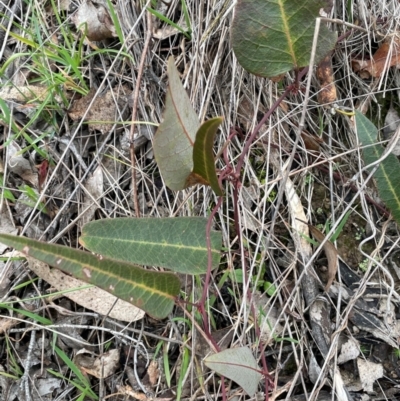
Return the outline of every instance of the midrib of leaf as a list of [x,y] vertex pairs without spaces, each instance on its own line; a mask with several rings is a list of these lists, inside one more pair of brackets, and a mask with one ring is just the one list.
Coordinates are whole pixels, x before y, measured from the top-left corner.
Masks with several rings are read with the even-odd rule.
[[[384,159],[380,164],[375,174],[375,178],[377,179],[377,183],[381,197],[383,191],[389,191],[392,195],[392,199],[389,199],[385,196],[382,198],[385,203],[394,202],[396,207],[400,212],[400,199],[397,194],[395,188],[392,184],[392,180],[390,179],[390,175],[387,171],[387,163],[389,160]],[[383,149],[380,148],[380,145],[375,145],[371,148],[374,155],[374,159],[377,160],[381,157],[383,153]],[[382,179],[378,179],[377,175],[380,175],[381,178],[385,180],[385,184],[380,180]],[[387,158],[392,157],[390,153]],[[389,207],[393,208],[393,204]]]
[[[137,244],[145,246],[152,246],[170,248],[174,249],[174,248],[190,250],[198,251],[202,251],[208,247],[201,247],[182,245],[177,245],[165,243],[166,244],[161,244],[158,242],[141,241],[125,239],[118,238],[118,243]],[[93,239],[99,239],[101,240],[108,239],[108,237],[96,236],[91,234],[90,237]],[[212,250],[212,253],[217,254],[219,254],[219,250]]]
[[[82,264],[83,268],[87,267],[91,269],[91,272],[97,273],[103,275],[110,276],[108,277],[113,278],[117,281],[121,281],[129,284],[133,287],[137,288],[141,288],[147,292],[154,293],[164,296],[168,297],[171,299],[175,299],[172,295],[158,290],[153,287],[149,287],[144,284],[135,282],[130,279],[122,278],[112,272],[103,270],[90,263],[82,263]],[[78,261],[78,259],[69,258],[65,256],[59,257],[59,258],[71,263],[76,264],[80,264],[81,262]],[[93,255],[93,262],[101,263],[102,261]],[[53,255],[53,253],[40,250],[47,255]],[[121,265],[128,268],[129,266],[125,261]],[[90,255],[85,252],[82,252],[87,256],[92,257],[92,255]],[[139,266],[131,265],[144,270],[142,271],[147,272]],[[111,263],[111,258],[107,260]],[[28,257],[30,255],[27,253]]]
[[196,134],[196,138],[193,150],[193,168],[192,173],[198,176],[210,185],[217,195],[222,196],[222,192],[220,188],[215,168],[215,162],[213,150],[213,145],[216,132],[223,119],[220,117],[215,117],[203,123],[198,130]]
[[278,3],[280,8],[282,19],[284,30],[285,36],[287,37],[287,41],[289,46],[289,49],[293,62],[294,65],[297,65],[295,53],[293,48],[293,44],[291,38],[289,26],[284,6],[284,2],[283,0],[279,0]]
[[194,143],[190,137],[190,136],[185,125],[184,124],[181,118],[181,110],[178,110],[178,108],[176,104],[175,99],[170,88],[168,86],[168,90],[171,97],[171,102],[172,102],[177,116],[179,120],[181,126],[182,126],[186,136],[188,139],[192,148],[194,145]]
[[[133,287],[142,289],[148,293],[159,295],[174,300],[174,296],[165,292],[160,291],[153,287],[149,287],[142,283],[138,283],[124,277],[123,278],[113,273],[108,269],[104,270],[99,269],[95,264],[108,263],[112,263],[116,266],[119,265],[124,268],[134,267],[141,270],[146,274],[153,274],[156,272],[147,271],[136,265],[125,262],[105,258],[101,260],[97,257],[89,253],[78,250],[73,250],[83,259],[73,258],[66,256],[64,247],[54,244],[44,244],[48,247],[52,247],[55,252],[47,251],[41,247],[40,241],[30,240],[28,241],[34,241],[35,245],[25,245],[22,238],[5,234],[1,234],[0,236],[15,242],[21,246],[21,251],[27,255],[36,258],[38,257],[32,254],[39,251],[44,257],[48,257],[55,260],[55,263],[48,263],[51,265],[62,270],[72,272],[60,265],[58,268],[56,261],[59,259],[66,263],[70,263],[74,265],[82,265],[81,272],[86,266],[92,273],[96,273],[103,276],[107,276],[112,279],[116,279],[116,281],[131,284]],[[158,274],[172,274],[170,273],[158,272]],[[84,273],[81,278],[88,282],[88,280],[84,278]],[[32,252],[29,248],[33,248]],[[56,256],[57,250],[59,252]]]
[[385,164],[382,163],[379,168],[384,175],[387,184],[393,196],[392,202],[394,200],[397,204],[397,209],[400,210],[400,200],[398,196],[396,194],[395,188],[393,187],[390,178],[389,180],[389,175],[386,173]]
[[[174,218],[144,218],[140,219],[128,218],[120,218],[94,221],[86,225],[82,231],[82,235],[79,240],[80,244],[90,251],[112,259],[119,260],[142,266],[159,266],[178,272],[188,274],[202,274],[206,272],[208,250],[205,238],[207,222],[207,218],[201,217],[176,217]],[[220,231],[210,230],[213,268],[218,266],[220,258],[220,249],[222,240]]]
[[[208,163],[204,163],[204,166],[207,172],[207,177],[208,177],[214,172],[207,167],[209,167]],[[202,152],[204,155],[207,151],[207,147],[206,145],[207,141],[205,139],[202,144]],[[208,133],[210,130],[210,128],[208,128],[207,131]],[[207,138],[207,135],[206,136]]]

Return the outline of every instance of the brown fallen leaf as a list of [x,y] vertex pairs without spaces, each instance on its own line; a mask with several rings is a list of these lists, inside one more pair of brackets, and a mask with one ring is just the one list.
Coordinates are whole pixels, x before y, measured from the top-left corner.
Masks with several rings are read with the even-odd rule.
[[79,351],[74,359],[74,363],[84,372],[97,378],[102,379],[107,377],[113,374],[117,369],[119,365],[120,353],[119,349],[113,349],[107,352],[106,352],[101,355],[94,358],[85,354],[89,352],[86,350]]
[[39,186],[39,181],[37,172],[35,167],[23,156],[21,148],[16,141],[12,141],[7,148],[8,167],[8,171],[19,176],[26,182],[29,182],[36,190]]
[[91,221],[95,213],[99,206],[98,200],[100,199],[103,194],[104,188],[104,180],[103,176],[102,167],[98,166],[88,177],[84,184],[86,190],[83,196],[83,201],[80,206],[80,210],[82,210],[78,223],[79,226],[82,227],[90,221]]
[[316,152],[320,151],[320,147],[324,142],[321,138],[315,135],[313,135],[304,130],[301,133],[301,137],[307,150],[315,151]]
[[102,0],[92,1],[88,0],[81,4],[76,12],[72,17],[72,20],[78,29],[82,30],[82,31],[90,41],[100,41],[108,38],[117,37],[116,30],[108,10],[106,2]]
[[[379,78],[385,70],[393,66],[400,67],[400,43],[393,41],[392,43],[384,42],[378,50],[374,54],[371,60],[352,60],[352,67],[355,72],[360,72],[360,76],[363,78],[368,78],[370,77]],[[389,56],[391,58],[387,60]]]
[[126,395],[131,397],[139,401],[171,401],[171,400],[176,397],[166,397],[162,398],[156,397],[151,397],[150,393],[148,397],[146,394],[136,391],[135,391],[128,385],[122,386],[117,384],[116,387],[118,391],[118,394],[122,395]]
[[152,360],[149,365],[148,369],[147,370],[147,374],[149,378],[149,382],[152,387],[155,387],[157,383],[158,379],[160,375],[160,371],[159,370],[157,361],[153,360]]
[[13,327],[21,323],[19,320],[20,319],[11,319],[8,317],[4,318],[1,318],[0,321],[0,334],[3,335],[7,332]]
[[[334,245],[329,240],[324,243],[323,248],[328,261],[328,280],[325,289],[326,293],[328,291],[335,278],[338,268],[338,252]],[[325,235],[315,227],[309,224],[308,226],[311,233],[314,238],[320,243],[324,241]]]
[[318,93],[318,103],[327,107],[331,107],[331,104],[337,100],[337,94],[334,77],[333,71],[331,53],[318,64],[317,68],[316,73],[320,86],[320,90]]
[[[89,121],[89,130],[92,131],[97,130],[104,134],[108,132],[116,121],[120,120],[119,112],[128,101],[128,99],[132,92],[128,87],[122,86],[123,87],[112,89],[100,94],[93,100],[96,93],[96,89],[92,88],[87,95],[75,101],[74,102],[68,112],[69,116],[74,120],[80,120],[85,114],[85,121]],[[86,112],[91,103],[91,106],[88,112]]]
[[49,168],[49,164],[48,160],[43,160],[41,163],[35,166],[37,168],[38,172],[38,189],[40,193],[46,180],[48,173]]
[[[55,93],[49,86],[37,85],[26,85],[24,84],[28,78],[29,73],[22,69],[16,75],[15,81],[21,83],[15,86],[3,86],[0,91],[0,98],[7,103],[11,104],[14,112],[19,112],[29,117],[33,115],[39,107],[43,107],[43,103],[46,103],[46,99],[50,97],[60,104],[64,104],[60,96]],[[71,93],[64,90],[63,95],[67,99],[71,99]]]
[[11,101],[23,104],[34,101],[43,102],[49,94],[49,89],[47,86],[39,85],[25,85],[27,86],[13,87],[4,87],[0,92],[0,98],[5,101]]
[[[152,36],[157,39],[160,40],[164,40],[168,38],[177,34],[181,33],[182,31],[170,25],[166,25],[161,28],[157,28],[157,27],[153,28]],[[187,31],[188,29],[187,25],[185,21],[181,20],[178,24],[182,29],[183,30]]]

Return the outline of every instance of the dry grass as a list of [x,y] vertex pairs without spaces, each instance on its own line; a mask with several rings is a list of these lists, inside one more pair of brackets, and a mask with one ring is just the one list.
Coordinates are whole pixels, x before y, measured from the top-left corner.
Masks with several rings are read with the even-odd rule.
[[[364,182],[359,146],[348,117],[320,105],[317,100],[318,83],[313,75],[310,96],[306,100],[303,89],[289,95],[263,127],[248,152],[242,169],[237,200],[234,183],[227,180],[224,184],[225,197],[214,224],[223,232],[223,262],[208,291],[215,300],[211,307],[214,329],[230,328],[229,347],[248,346],[260,358],[255,326],[263,330],[263,345],[274,388],[270,390],[270,399],[328,399],[333,379],[338,377],[334,367],[344,339],[355,337],[362,343],[367,336],[356,332],[349,320],[350,307],[370,287],[388,294],[398,312],[397,276],[393,280],[391,266],[396,262],[398,230],[366,197],[366,193],[376,197],[372,184],[366,191],[358,190]],[[227,160],[218,159],[217,168],[222,170],[237,164],[250,133],[295,77],[290,72],[278,83],[246,73],[236,61],[229,39],[233,5],[229,0],[186,0],[192,28],[192,41],[177,33],[163,40],[152,39],[145,61],[147,68],[141,81],[137,81],[138,65],[142,56],[147,29],[144,1],[118,3],[118,14],[124,38],[124,49],[114,39],[96,45],[103,49],[115,49],[114,53],[96,50],[95,43],[84,43],[80,70],[88,89],[95,88],[97,96],[112,90],[118,114],[105,132],[90,131],[83,120],[72,121],[66,113],[79,93],[73,93],[60,108],[60,100],[49,99],[33,125],[29,125],[33,115],[24,116],[18,107],[9,102],[16,123],[54,162],[38,194],[37,202],[43,202],[50,213],[44,214],[1,198],[2,216],[8,216],[22,234],[75,247],[89,208],[94,204],[96,211],[90,219],[135,216],[133,194],[137,191],[142,216],[207,216],[217,199],[210,189],[201,186],[174,193],[163,185],[148,142],[139,147],[138,137],[152,137],[155,128],[150,124],[136,125],[135,192],[131,188],[130,121],[133,101],[118,102],[118,93],[124,86],[133,90],[140,84],[136,121],[158,123],[162,120],[166,79],[166,60],[173,54],[193,105],[201,120],[220,115],[224,120],[215,145],[216,152],[226,146]],[[83,322],[67,321],[71,336],[80,335],[100,355],[106,343],[122,349],[125,358],[116,374],[105,380],[91,380],[93,391],[103,399],[129,399],[129,394],[119,395],[126,377],[133,388],[131,343],[137,338],[152,357],[159,340],[169,338],[162,349],[171,367],[172,381],[169,389],[164,374],[160,374],[158,385],[150,389],[153,397],[168,398],[177,389],[184,352],[189,350],[189,365],[182,384],[184,399],[217,399],[222,397],[219,378],[200,363],[208,350],[195,323],[198,316],[191,310],[192,321],[183,319],[182,311],[176,310],[177,321],[155,322],[149,319],[125,327],[119,323],[80,309],[64,299],[48,302],[45,297],[30,304],[27,299],[45,294],[48,289],[45,282],[29,282],[26,287],[16,289],[16,285],[27,282],[29,274],[20,261],[3,266],[3,302],[13,300],[16,306],[52,320],[54,324],[48,327],[29,316],[2,309],[2,325],[13,324],[1,329],[0,363],[5,372],[16,376],[1,388],[2,399],[13,400],[11,392],[20,389],[20,399],[77,399],[79,392],[67,380],[69,374],[64,362],[46,350],[66,315],[83,317]],[[300,255],[282,180],[282,171],[288,170],[308,221],[315,226],[330,220],[331,227],[337,225],[349,210],[352,214],[338,239],[337,246],[343,258],[362,278],[350,301],[326,297],[330,310],[331,335],[328,354],[324,359],[316,346],[308,309],[302,294],[299,263]],[[342,108],[361,108],[381,129],[390,100],[398,107],[399,73],[394,67],[377,79],[362,79],[352,70],[351,59],[371,55],[382,41],[395,35],[400,14],[396,2],[366,1],[354,3],[337,0],[331,17],[362,26],[336,45],[333,57],[338,103]],[[14,15],[14,21],[42,41],[41,49],[57,38],[59,46],[65,46],[65,35],[78,47],[80,38],[71,22],[72,11],[63,14],[61,26],[52,13],[45,13],[44,3],[35,2],[24,6],[21,16]],[[15,60],[14,69],[3,70],[2,85],[26,86],[29,80],[52,82],[57,71],[51,60],[43,58],[42,69],[27,73],[34,65],[33,49],[8,34],[2,66],[13,53],[31,53]],[[46,366],[47,362],[64,377],[55,396],[36,397],[33,367]],[[300,139],[292,166],[286,167],[303,111],[306,131],[324,140],[316,156]],[[25,181],[7,166],[7,146],[0,149],[5,186],[18,198],[22,194],[18,187]],[[86,185],[96,168],[101,168],[104,181],[103,190],[95,198]],[[15,139],[32,166],[43,160],[22,135]],[[182,24],[180,2],[172,0],[170,7],[159,4],[165,14],[178,24]],[[198,300],[202,290],[200,281],[186,278],[187,300]],[[0,142],[8,146],[15,133],[3,119]],[[260,280],[269,281],[276,287],[276,295],[260,297]],[[320,253],[310,265],[318,278],[326,262]],[[255,316],[248,300],[255,302],[259,297],[263,315]],[[234,271],[242,271],[251,279],[246,284],[235,279]],[[247,398],[240,388],[231,387],[229,397]],[[79,346],[66,343],[64,351],[72,358]],[[337,23],[330,26],[340,35],[350,29]],[[392,386],[382,379],[380,390],[384,394]],[[322,369],[316,373],[311,367],[314,356]],[[153,29],[169,26],[153,18]],[[145,370],[142,362],[136,362],[141,380]],[[237,211],[239,233],[235,231],[234,207]],[[84,89],[71,69],[71,77]],[[41,102],[34,102],[34,114]],[[33,349],[38,349],[38,356],[33,356]],[[227,142],[234,130],[237,134]],[[222,275],[229,270],[228,279]]]

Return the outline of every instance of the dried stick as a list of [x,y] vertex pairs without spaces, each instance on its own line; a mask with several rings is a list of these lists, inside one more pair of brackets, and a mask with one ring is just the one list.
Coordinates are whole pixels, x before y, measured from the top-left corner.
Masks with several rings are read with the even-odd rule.
[[150,44],[152,33],[152,20],[150,12],[147,11],[146,16],[147,23],[146,38],[143,49],[142,55],[140,60],[134,93],[133,102],[133,107],[131,120],[130,139],[130,151],[132,170],[132,194],[136,217],[140,218],[140,213],[136,183],[136,175],[135,171],[136,167],[136,161],[134,141],[135,122],[136,120],[139,97],[140,87],[142,77],[146,60],[146,55]]

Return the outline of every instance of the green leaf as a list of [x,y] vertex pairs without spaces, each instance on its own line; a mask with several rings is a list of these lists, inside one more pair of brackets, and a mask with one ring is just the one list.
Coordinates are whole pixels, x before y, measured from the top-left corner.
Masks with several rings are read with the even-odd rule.
[[10,190],[5,188],[3,174],[0,174],[0,197],[2,197],[12,202],[16,202],[16,199],[13,194]]
[[267,295],[271,297],[275,295],[277,293],[277,289],[275,285],[272,283],[268,281],[267,280],[264,284],[264,290],[267,294]]
[[[20,131],[20,129],[19,128],[15,122],[10,110],[7,104],[4,100],[0,98],[0,121],[3,121],[6,125],[10,125],[12,128],[12,132],[16,133]],[[14,138],[10,137],[6,142],[2,144],[3,148],[4,148],[9,145],[9,144]],[[0,68],[0,76],[3,76],[2,70]]]
[[[199,217],[180,217],[176,218],[126,218],[106,219],[90,222],[83,227],[80,243],[91,251],[107,257],[144,265],[150,265],[168,268],[178,272],[190,274],[202,274],[206,272],[208,257],[206,238],[206,229],[207,219]],[[211,231],[212,265],[215,269],[219,264],[222,241],[221,232]]]
[[[160,13],[158,11],[148,7],[147,10],[148,11],[156,17],[160,19],[162,21],[173,27],[185,35],[187,39],[191,40],[191,32],[190,28],[189,30],[182,28],[182,27]],[[185,20],[188,27],[190,26],[190,25],[186,19],[186,13],[185,16]]]
[[[339,224],[337,228],[329,240],[333,243],[335,242],[342,232],[345,225],[347,221],[351,214],[351,210],[349,210],[342,219]],[[326,228],[325,232],[328,233],[330,230],[330,222],[329,219],[326,223]]]
[[27,317],[44,325],[50,325],[54,323],[50,320],[46,318],[36,314],[36,313],[21,309],[11,307],[9,304],[5,303],[0,303],[0,308],[4,308],[14,312],[18,313]]
[[245,347],[237,348],[228,349],[208,357],[204,361],[205,365],[219,374],[224,376],[234,381],[242,387],[244,391],[246,391],[248,395],[252,397],[257,390],[258,384],[261,378],[257,362],[249,348]]
[[111,0],[107,0],[108,11],[109,11],[115,30],[121,44],[123,45],[126,43],[123,32],[122,33],[122,28],[113,4]]
[[195,139],[195,135],[200,125],[198,118],[191,105],[190,100],[180,80],[179,74],[175,66],[173,57],[169,57],[167,70],[169,81],[166,98],[166,104],[162,122],[159,126],[153,141],[153,147],[155,158],[166,185],[173,190],[181,190],[187,187],[186,181],[193,168],[193,147]]
[[145,270],[133,264],[93,255],[87,252],[82,251],[58,245],[46,243],[26,238],[4,234],[0,234],[0,242],[8,246],[13,247],[28,256],[32,257],[70,274],[79,279],[88,283],[93,284],[118,297],[142,309],[155,318],[164,318],[171,312],[174,305],[175,298],[178,294],[180,289],[180,282],[176,274]]
[[244,283],[244,279],[243,270],[241,269],[233,269],[235,270],[231,271],[231,279],[235,281],[235,283]]
[[[319,15],[319,10],[326,5],[326,0],[238,0],[235,10],[235,16],[232,24],[231,33],[232,47],[239,62],[244,69],[256,75],[267,77],[274,77],[294,69],[308,66],[310,58],[316,19]],[[316,64],[325,57],[335,46],[336,36],[322,23],[320,28],[315,60]]]
[[[380,197],[387,207],[392,213],[397,222],[400,224],[400,173],[399,175],[400,166],[399,162],[395,155],[390,153],[381,162],[374,175]],[[358,111],[355,111],[355,118],[358,138],[363,147],[363,157],[365,165],[370,165],[381,157],[384,152],[384,148],[380,145],[375,145],[378,138],[378,131],[374,124]]]
[[219,185],[216,173],[213,149],[215,135],[219,126],[223,122],[223,117],[216,117],[203,123],[200,127],[197,132],[193,150],[193,161],[194,167],[192,172],[187,181],[187,184],[192,185],[192,183],[200,183],[211,186],[211,187],[217,195],[222,196],[223,194]]
[[218,128],[222,121],[221,117],[214,118],[200,125],[195,112],[190,104],[190,100],[180,81],[179,74],[175,66],[173,57],[169,57],[168,70],[169,83],[163,121],[159,126],[153,141],[153,147],[155,158],[166,185],[173,190],[181,190],[196,184],[210,185],[217,194],[222,196],[216,173],[213,151],[214,138]]

